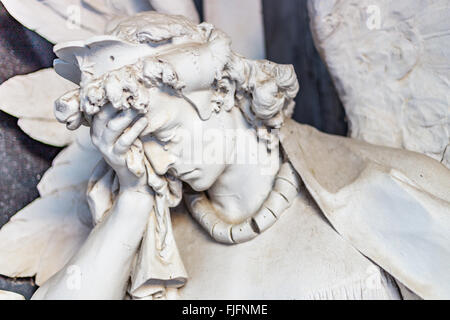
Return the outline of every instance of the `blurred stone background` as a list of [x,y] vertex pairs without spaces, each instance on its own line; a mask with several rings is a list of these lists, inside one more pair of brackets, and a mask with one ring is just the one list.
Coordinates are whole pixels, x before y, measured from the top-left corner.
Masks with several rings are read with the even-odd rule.
[[[267,58],[278,63],[293,64],[299,77],[300,87],[294,118],[299,122],[309,124],[324,132],[341,135],[347,135],[347,128],[344,111],[325,66],[321,60],[314,46],[309,26],[309,20],[306,7],[306,1],[290,0],[277,1],[263,0],[263,8]],[[48,168],[60,149],[35,141],[22,132],[17,125],[17,119],[0,111],[0,227],[4,225],[13,214],[38,197],[36,186],[42,175]],[[53,58],[52,45],[35,33],[25,28],[11,17],[0,2],[0,83],[16,75],[26,74],[52,65]],[[0,276],[0,290],[11,290],[30,298],[35,289],[33,279],[11,279]],[[195,1],[201,17],[202,15],[201,1]]]

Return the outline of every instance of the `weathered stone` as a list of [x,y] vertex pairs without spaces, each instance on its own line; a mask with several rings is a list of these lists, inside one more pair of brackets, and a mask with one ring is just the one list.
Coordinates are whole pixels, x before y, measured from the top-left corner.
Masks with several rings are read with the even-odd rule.
[[312,0],[308,2],[315,42],[332,75],[334,82],[345,107],[351,136],[375,144],[408,149],[425,154],[450,167],[450,89],[449,67],[450,63],[450,9],[448,0],[407,0],[399,1],[377,0],[329,0],[319,1]]

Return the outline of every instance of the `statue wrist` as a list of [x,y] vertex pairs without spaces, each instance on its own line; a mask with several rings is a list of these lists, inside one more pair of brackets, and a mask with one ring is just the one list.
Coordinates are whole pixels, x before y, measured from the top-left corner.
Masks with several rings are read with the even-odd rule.
[[142,217],[143,219],[147,219],[148,214],[150,213],[154,205],[154,198],[153,194],[136,189],[126,189],[123,191],[121,190],[117,199],[117,203],[116,204],[119,210],[118,211],[119,215],[125,216],[129,219],[136,216]]

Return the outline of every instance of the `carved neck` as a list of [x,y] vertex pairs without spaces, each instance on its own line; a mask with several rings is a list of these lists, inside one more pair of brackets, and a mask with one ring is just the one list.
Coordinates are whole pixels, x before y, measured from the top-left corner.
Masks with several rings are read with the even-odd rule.
[[268,151],[266,142],[258,139],[255,131],[251,129],[237,107],[235,111],[235,123],[240,135],[234,145],[236,158],[234,162],[227,166],[223,173],[212,187],[207,192],[212,204],[218,212],[223,220],[230,223],[239,223],[256,213],[272,189],[275,177],[280,168],[279,147],[274,148],[271,152]]

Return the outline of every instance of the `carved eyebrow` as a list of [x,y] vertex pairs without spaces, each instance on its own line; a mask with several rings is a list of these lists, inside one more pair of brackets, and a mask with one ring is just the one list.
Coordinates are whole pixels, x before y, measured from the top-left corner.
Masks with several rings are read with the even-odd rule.
[[170,120],[170,116],[166,114],[157,114],[153,117],[151,113],[146,115],[149,124],[148,125],[147,129],[145,129],[145,135],[151,135],[158,131],[162,129],[167,125]]
[[175,135],[176,132],[180,126],[180,124],[178,123],[174,123],[170,124],[169,121],[167,121],[161,126],[152,132],[153,135],[157,135],[164,131],[166,132],[170,132],[171,135]]
[[[174,137],[176,133],[177,129],[177,127],[172,127],[174,128],[166,129],[162,129],[155,132],[153,134],[154,137],[162,142],[166,143],[171,141]],[[161,133],[163,132],[166,133],[166,136],[161,137]]]
[[170,142],[174,137],[176,135],[179,124],[168,126],[169,121],[165,121],[159,126],[156,129],[152,130],[146,134],[143,138],[143,142],[145,142],[151,140],[156,140],[165,144],[166,143]]

